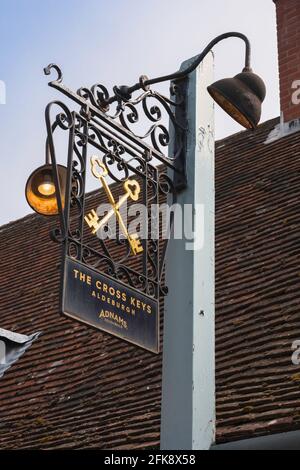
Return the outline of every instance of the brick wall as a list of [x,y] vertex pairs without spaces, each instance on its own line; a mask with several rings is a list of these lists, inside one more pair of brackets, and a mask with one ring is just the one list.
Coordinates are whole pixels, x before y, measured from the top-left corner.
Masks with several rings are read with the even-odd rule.
[[284,116],[284,121],[288,122],[294,119],[300,118],[300,0],[273,0],[276,5],[277,15],[278,45],[280,84],[280,94],[281,110]]

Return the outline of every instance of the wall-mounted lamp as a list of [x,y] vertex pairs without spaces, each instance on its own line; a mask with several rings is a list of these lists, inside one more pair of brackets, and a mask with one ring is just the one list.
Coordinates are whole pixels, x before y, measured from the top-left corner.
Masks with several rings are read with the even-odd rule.
[[261,78],[252,72],[244,69],[244,71],[233,78],[220,80],[208,87],[208,91],[212,97],[219,105],[222,109],[241,125],[247,129],[255,129],[260,121],[261,113],[261,107],[265,97],[266,93],[265,85]]
[[[39,214],[47,216],[58,215],[59,212],[56,195],[55,184],[53,176],[53,170],[52,165],[46,163],[46,164],[35,170],[30,176],[27,182],[25,191],[27,202],[33,210]],[[66,183],[67,179],[67,168],[61,165],[57,165],[62,204],[64,205]]]
[[[34,171],[28,178],[25,189],[25,196],[30,207],[38,214],[46,216],[52,216],[60,214],[56,196],[56,186],[50,154],[49,136],[47,137],[45,151],[45,164]],[[58,180],[61,196],[62,207],[64,208],[67,177],[67,168],[61,165],[57,165],[57,170]],[[58,124],[56,122],[52,128],[52,132],[57,128]]]

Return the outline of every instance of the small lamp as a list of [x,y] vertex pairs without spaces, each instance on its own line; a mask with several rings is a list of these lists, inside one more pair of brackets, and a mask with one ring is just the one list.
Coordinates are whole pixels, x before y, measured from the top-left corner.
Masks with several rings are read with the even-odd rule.
[[[25,192],[27,201],[33,210],[39,214],[47,216],[56,215],[59,213],[56,195],[56,192],[52,165],[48,164],[45,164],[34,171],[27,180]],[[67,168],[61,165],[57,165],[57,167],[61,196],[62,206],[64,207],[67,176]]]
[[255,129],[260,121],[261,115],[261,107],[266,95],[266,88],[263,80],[249,69],[244,69],[243,72],[232,78],[223,79],[216,82],[208,87],[208,92],[221,108],[236,121],[246,129]]

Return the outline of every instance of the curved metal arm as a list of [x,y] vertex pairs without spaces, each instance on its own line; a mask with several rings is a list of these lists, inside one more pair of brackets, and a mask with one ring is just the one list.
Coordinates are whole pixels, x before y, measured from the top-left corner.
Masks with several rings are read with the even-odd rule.
[[[47,135],[45,147],[45,161],[46,165],[50,165],[51,163],[51,156],[50,139],[50,135]],[[56,120],[52,125],[51,130],[51,135],[55,131],[59,124]]]
[[133,92],[142,88],[148,90],[150,85],[167,81],[185,78],[189,74],[196,69],[196,68],[203,60],[213,47],[221,41],[228,38],[234,37],[242,39],[245,43],[246,48],[245,57],[245,66],[244,71],[251,71],[251,67],[250,63],[251,59],[251,47],[249,39],[244,34],[236,32],[229,32],[218,36],[210,42],[204,50],[199,54],[191,65],[187,68],[168,75],[163,76],[152,79],[148,79],[144,76],[142,76],[139,82],[130,87],[126,86],[114,87],[115,95],[106,100],[105,104],[110,104],[119,99],[128,100],[130,99]]

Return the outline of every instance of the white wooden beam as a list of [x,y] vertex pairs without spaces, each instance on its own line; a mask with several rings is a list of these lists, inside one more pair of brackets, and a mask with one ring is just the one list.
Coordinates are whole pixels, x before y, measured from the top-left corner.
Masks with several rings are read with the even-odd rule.
[[[166,272],[166,283],[169,288],[169,293],[166,299],[164,327],[162,404],[161,427],[161,448],[165,450],[208,450],[215,439],[215,349],[214,326],[214,220],[215,216],[214,199],[214,106],[206,88],[213,80],[213,55],[209,54],[203,62],[189,77],[187,98],[188,114],[187,165],[188,188],[178,195],[177,202],[182,205],[193,204],[193,211],[188,222],[194,227],[195,237],[195,249],[191,251],[190,240],[171,240],[168,249]],[[181,66],[184,67],[191,62],[187,61]]]

